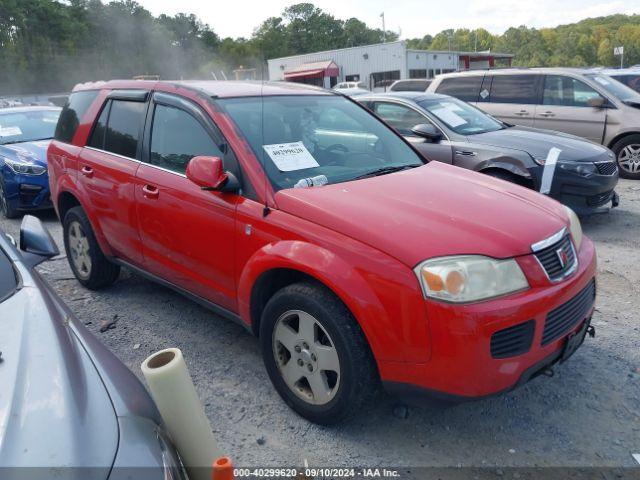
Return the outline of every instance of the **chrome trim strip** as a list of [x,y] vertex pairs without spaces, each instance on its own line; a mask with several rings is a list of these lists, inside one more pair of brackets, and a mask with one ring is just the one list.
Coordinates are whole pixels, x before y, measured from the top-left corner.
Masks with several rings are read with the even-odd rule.
[[567,232],[567,228],[565,226],[563,229],[547,238],[535,243],[531,245],[531,249],[534,253],[544,249],[550,246],[559,241],[565,236]]
[[150,167],[164,171],[181,177],[186,178],[186,174],[179,173],[165,168],[128,157],[111,152],[100,149],[93,147],[85,146],[84,148],[89,150],[110,155],[127,160]]

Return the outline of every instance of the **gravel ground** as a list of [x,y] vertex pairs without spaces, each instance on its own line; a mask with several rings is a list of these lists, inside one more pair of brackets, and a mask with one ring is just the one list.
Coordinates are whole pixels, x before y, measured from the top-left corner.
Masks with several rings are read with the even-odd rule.
[[[306,458],[310,466],[458,466],[493,467],[502,476],[501,468],[510,466],[611,467],[638,466],[631,454],[640,452],[640,248],[640,182],[620,180],[621,205],[609,213],[584,219],[583,230],[596,242],[599,259],[599,294],[593,322],[598,332],[595,339],[588,338],[571,360],[556,369],[555,377],[539,377],[518,390],[495,398],[448,408],[403,408],[387,396],[349,424],[331,428],[316,426],[297,416],[282,402],[271,385],[261,360],[258,342],[242,328],[217,316],[174,292],[124,271],[116,285],[100,292],[87,291],[75,281],[65,258],[55,258],[38,268],[75,313],[141,379],[140,364],[151,352],[171,346],[182,348],[195,383],[222,448],[234,459],[235,466],[301,466]],[[40,215],[62,248],[61,226],[53,214]],[[17,237],[20,220],[0,220],[0,226]],[[115,320],[114,328],[100,333],[101,322]]]

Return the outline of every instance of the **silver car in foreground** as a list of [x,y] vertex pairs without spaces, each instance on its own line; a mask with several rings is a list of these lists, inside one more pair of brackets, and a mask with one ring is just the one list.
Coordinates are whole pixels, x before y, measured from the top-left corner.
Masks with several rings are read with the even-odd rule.
[[59,253],[53,240],[37,218],[25,215],[21,230],[19,251],[8,236],[0,231],[0,479],[83,479],[186,479],[177,453],[163,430],[161,417],[146,390],[134,374],[85,328],[32,267]]

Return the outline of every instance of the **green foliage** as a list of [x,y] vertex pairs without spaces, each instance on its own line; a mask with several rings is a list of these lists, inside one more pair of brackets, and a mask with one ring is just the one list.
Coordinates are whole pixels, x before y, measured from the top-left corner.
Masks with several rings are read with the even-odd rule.
[[[341,20],[309,3],[300,3],[289,6],[278,16],[268,18],[257,27],[250,38],[219,38],[213,30],[192,14],[162,15],[155,17],[134,0],[117,0],[107,3],[101,0],[0,0],[0,94],[14,94],[69,90],[75,83],[116,78],[130,78],[136,75],[159,75],[164,78],[223,78],[221,72],[231,78],[232,70],[239,67],[256,68],[259,76],[265,70],[266,59],[325,50],[379,43],[383,38],[383,31],[369,27],[357,18]],[[616,65],[619,61],[613,54],[613,46],[625,45],[625,64],[640,63],[640,15],[611,15],[553,28],[537,29],[522,26],[509,29],[501,35],[493,35],[484,29],[466,29],[448,30],[407,41],[409,48],[443,50],[488,50],[515,53],[515,65],[532,66],[561,66]],[[387,31],[384,35],[387,41],[397,40],[397,33]]]

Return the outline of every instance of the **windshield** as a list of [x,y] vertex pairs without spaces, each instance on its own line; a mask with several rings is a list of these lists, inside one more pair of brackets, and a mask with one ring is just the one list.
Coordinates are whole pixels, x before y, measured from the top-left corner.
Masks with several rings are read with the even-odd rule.
[[640,102],[640,94],[618,81],[611,78],[611,77],[601,74],[588,74],[587,77],[593,80],[613,96],[622,101],[627,101]]
[[444,98],[440,99],[425,100],[418,102],[419,105],[447,127],[456,133],[463,135],[470,135],[483,133],[500,130],[504,128],[504,124],[466,103],[454,98]]
[[[0,247],[0,302],[3,301],[14,293],[18,285],[16,276],[11,260]],[[0,229],[0,235],[4,234]]]
[[60,109],[48,109],[46,110],[34,110],[15,112],[0,113],[0,144],[16,143],[48,139],[53,138],[58,118],[60,114]]
[[327,95],[307,96],[281,96],[234,98],[217,100],[217,104],[225,110],[236,124],[263,165],[272,184],[276,190],[299,186],[318,185],[345,182],[384,169],[378,173],[389,173],[395,168],[420,166],[424,163],[415,151],[406,144],[402,138],[366,110],[341,96]]

